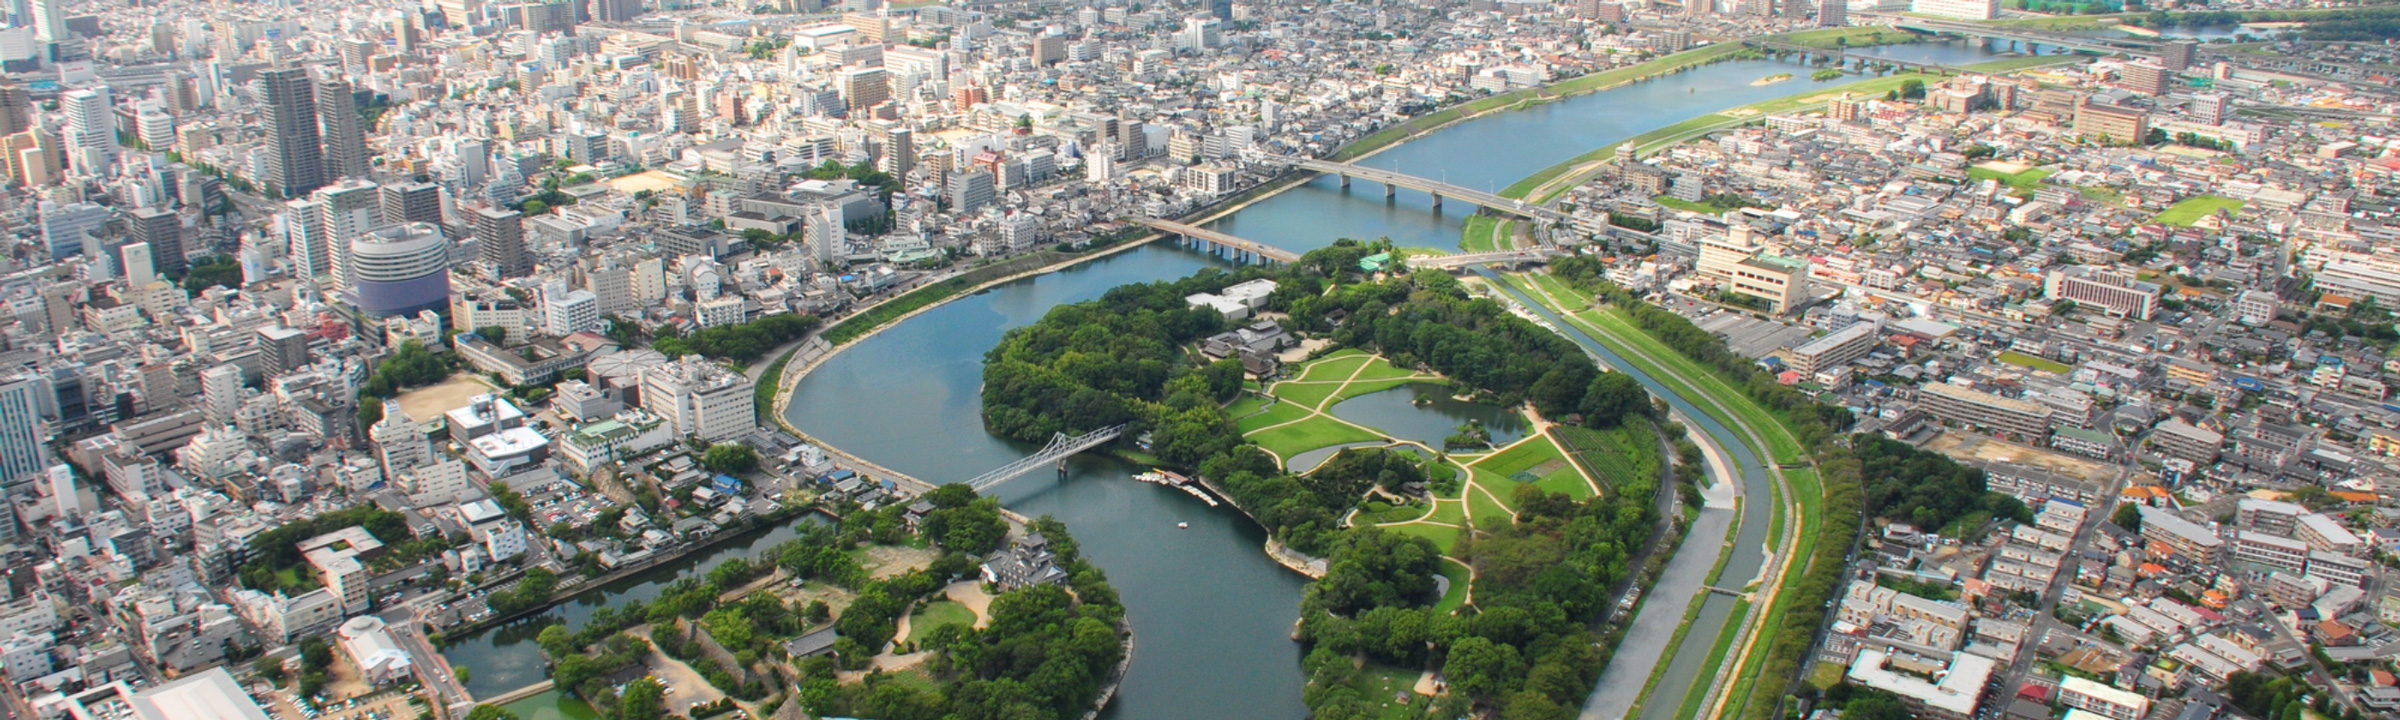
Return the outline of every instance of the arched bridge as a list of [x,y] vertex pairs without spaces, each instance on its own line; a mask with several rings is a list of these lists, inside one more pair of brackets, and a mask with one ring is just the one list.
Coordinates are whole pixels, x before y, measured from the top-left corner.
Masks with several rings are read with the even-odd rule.
[[1038,452],[968,480],[967,484],[980,494],[999,484],[1049,464],[1116,439],[1127,429],[1127,425],[1122,424],[1089,432],[1080,436],[1071,436],[1058,432],[1045,447]]
[[1353,164],[1293,156],[1261,154],[1259,160],[1285,164],[1308,170],[1340,176],[1345,187],[1353,177],[1384,184],[1388,193],[1394,188],[1402,187],[1429,193],[1437,208],[1445,198],[1464,201],[1495,211],[1548,222],[1567,222],[1571,216],[1541,205],[1394,171]]

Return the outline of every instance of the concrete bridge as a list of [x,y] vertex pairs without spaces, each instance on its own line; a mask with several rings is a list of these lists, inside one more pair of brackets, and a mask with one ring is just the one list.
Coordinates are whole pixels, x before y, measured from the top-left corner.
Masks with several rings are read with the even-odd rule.
[[1897,28],[1919,32],[1977,37],[2023,43],[2029,46],[2046,46],[2105,54],[2124,53],[2156,57],[2165,43],[2141,38],[2063,33],[2017,27],[1990,25],[1980,23],[1908,16],[1877,14],[1875,18],[1887,21]]
[[1961,72],[1961,68],[1932,63],[1927,63],[1860,54],[1850,54],[1840,50],[1805,46],[1757,38],[1749,38],[1741,41],[1744,45],[1759,49],[1833,59],[1845,65],[1854,60],[1941,75],[1948,75]]
[[1402,187],[1427,193],[1432,196],[1435,207],[1439,208],[1445,199],[1457,199],[1494,211],[1546,222],[1568,222],[1571,218],[1567,214],[1537,204],[1394,171],[1347,163],[1282,155],[1259,155],[1261,161],[1281,163],[1316,172],[1338,175],[1346,188],[1353,178],[1361,178],[1386,185],[1387,197]]
[[1291,263],[1300,260],[1300,254],[1289,250],[1259,243],[1228,234],[1174,221],[1154,218],[1138,218],[1134,221],[1161,231],[1178,235],[1185,246],[1244,263]]

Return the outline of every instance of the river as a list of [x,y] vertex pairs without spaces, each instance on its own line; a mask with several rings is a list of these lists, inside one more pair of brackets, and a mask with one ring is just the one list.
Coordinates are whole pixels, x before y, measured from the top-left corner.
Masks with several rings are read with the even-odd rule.
[[[1073,458],[1064,474],[1041,472],[1009,482],[993,491],[1013,510],[1063,519],[1122,594],[1139,643],[1130,671],[1105,717],[1119,720],[1294,719],[1304,716],[1297,646],[1288,640],[1304,581],[1264,556],[1262,531],[1235,511],[1209,508],[1181,492],[1128,480],[1138,469],[1104,457]],[[1023,456],[1031,449],[994,439],[980,427],[978,390],[983,356],[1007,329],[1031,323],[1056,305],[1090,299],[1119,284],[1182,277],[1217,261],[1164,245],[1155,245],[1008,284],[934,308],[848,347],[816,368],[796,387],[788,418],[797,428],[851,453],[930,482],[959,481]],[[1800,68],[1771,60],[1729,61],[1613,90],[1467,121],[1374,156],[1366,162],[1472,187],[1500,188],[1571,156],[1695,116],[1805,91],[1808,79],[1752,86],[1754,80]],[[1427,196],[1405,190],[1388,202],[1371,182],[1343,192],[1332,178],[1321,178],[1217,220],[1212,227],[1296,251],[1324,246],[1337,237],[1390,237],[1404,246],[1456,248],[1464,212],[1431,213]],[[485,696],[529,684],[543,674],[528,630],[505,628],[462,639],[445,652],[452,662],[473,668],[471,691]],[[659,584],[738,552],[779,542],[789,531],[774,530],[585,596],[552,613],[579,624],[598,605],[654,596]],[[1964,64],[1997,56],[1965,43],[1877,49],[1898,59]],[[1744,579],[1758,570],[1764,515],[1744,521],[1744,542],[1726,576]],[[1696,626],[1684,645],[1700,644],[1703,627]]]
[[[1762,59],[1720,62],[1639,83],[1467,121],[1358,161],[1361,165],[1398,171],[1492,193],[1571,157],[1704,114],[1805,92],[1810,88],[1856,81],[1856,75],[1828,83],[1815,83],[1790,63]],[[1336,176],[1323,176],[1207,224],[1208,228],[1298,252],[1314,249],[1342,237],[1369,239],[1388,236],[1403,247],[1458,249],[1465,219],[1474,206],[1452,201],[1436,212],[1428,194],[1404,189],[1387,201],[1382,185],[1358,179],[1345,191]],[[1920,62],[1966,64],[1994,59],[1999,56],[1967,41],[1851,49],[1849,53]],[[1798,75],[1792,80],[1753,86],[1753,82],[1786,72]]]

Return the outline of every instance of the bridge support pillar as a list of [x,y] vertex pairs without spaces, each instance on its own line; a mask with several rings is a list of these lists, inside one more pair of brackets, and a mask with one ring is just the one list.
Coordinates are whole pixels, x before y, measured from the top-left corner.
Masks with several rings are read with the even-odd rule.
[[1351,188],[1351,178],[1347,173],[1339,175],[1341,188],[1346,189]]
[[1396,192],[1397,186],[1390,183],[1385,183],[1386,197],[1389,199],[1396,197]]
[[1443,202],[1443,198],[1438,194],[1431,194],[1431,200],[1432,208],[1438,211],[1442,208]]

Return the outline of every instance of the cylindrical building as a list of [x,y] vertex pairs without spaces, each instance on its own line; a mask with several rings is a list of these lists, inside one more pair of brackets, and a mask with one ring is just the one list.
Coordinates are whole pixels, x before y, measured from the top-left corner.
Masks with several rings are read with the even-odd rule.
[[422,310],[443,308],[450,302],[449,242],[433,224],[412,222],[374,228],[352,240],[350,256],[352,285],[358,309],[368,317],[382,317],[414,314]]

